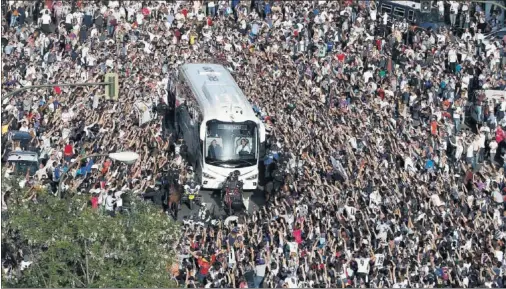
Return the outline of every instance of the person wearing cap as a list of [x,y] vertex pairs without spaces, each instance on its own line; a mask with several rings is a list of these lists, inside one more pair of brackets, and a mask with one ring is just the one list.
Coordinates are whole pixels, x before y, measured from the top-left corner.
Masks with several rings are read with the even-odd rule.
[[191,252],[192,256],[197,259],[197,263],[199,267],[199,270],[196,276],[198,281],[202,283],[203,283],[207,276],[211,265],[209,260],[205,257],[203,256],[202,252],[198,251],[194,252]]

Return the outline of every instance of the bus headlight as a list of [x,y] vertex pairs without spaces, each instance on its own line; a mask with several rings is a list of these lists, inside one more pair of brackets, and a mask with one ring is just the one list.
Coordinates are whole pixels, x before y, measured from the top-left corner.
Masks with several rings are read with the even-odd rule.
[[258,175],[259,174],[256,174],[251,176],[247,178],[245,179],[247,180],[253,180],[257,179]]
[[204,178],[213,179],[214,179],[216,178],[206,173],[203,173]]

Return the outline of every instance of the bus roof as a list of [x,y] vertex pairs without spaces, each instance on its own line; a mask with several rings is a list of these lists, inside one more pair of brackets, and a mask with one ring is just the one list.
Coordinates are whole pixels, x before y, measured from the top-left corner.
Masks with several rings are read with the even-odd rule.
[[418,10],[421,9],[421,4],[414,1],[393,0],[392,0],[390,1],[382,1],[382,3],[388,4],[388,2],[399,5],[399,6],[403,6]]
[[181,71],[183,72],[198,101],[204,115],[204,119],[216,119],[222,121],[233,122],[237,122],[249,120],[259,121],[254,112],[252,106],[227,69],[221,65],[215,64],[201,63],[199,64],[186,64],[181,67]]
[[38,156],[36,152],[26,151],[12,151],[8,156],[8,161],[24,161],[37,162],[38,160]]

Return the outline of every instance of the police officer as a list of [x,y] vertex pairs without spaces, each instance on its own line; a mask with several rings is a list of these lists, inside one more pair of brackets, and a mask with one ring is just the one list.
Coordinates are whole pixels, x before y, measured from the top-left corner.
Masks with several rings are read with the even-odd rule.
[[180,171],[178,167],[174,165],[169,169],[168,174],[169,183],[174,184],[178,182],[180,174]]

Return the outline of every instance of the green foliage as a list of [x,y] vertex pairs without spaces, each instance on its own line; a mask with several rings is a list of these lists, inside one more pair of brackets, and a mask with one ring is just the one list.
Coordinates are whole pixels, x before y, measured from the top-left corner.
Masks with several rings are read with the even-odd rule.
[[[29,254],[33,264],[10,280],[2,280],[3,285],[9,287],[43,287],[47,288],[70,287],[123,287],[136,288],[159,287],[173,287],[174,283],[170,279],[170,275],[166,270],[176,256],[172,248],[180,232],[178,225],[149,203],[135,200],[130,203],[130,213],[119,214],[115,217],[107,216],[87,205],[88,198],[77,196],[67,199],[60,199],[48,194],[37,197],[37,202],[29,201],[16,201],[16,197],[12,197],[8,209],[8,218],[2,222],[2,245],[16,251],[22,249],[25,255]],[[12,193],[16,196],[27,195],[20,190]]]

